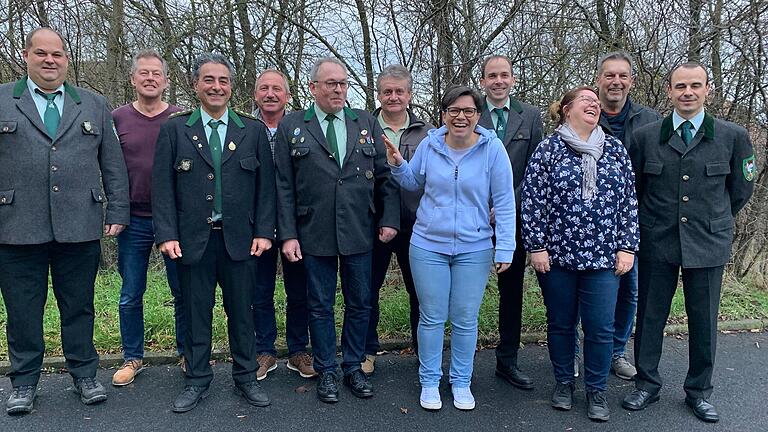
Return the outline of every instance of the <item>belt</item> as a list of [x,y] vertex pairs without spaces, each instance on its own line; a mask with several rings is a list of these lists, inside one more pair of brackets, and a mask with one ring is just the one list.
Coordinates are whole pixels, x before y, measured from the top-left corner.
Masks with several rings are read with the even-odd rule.
[[222,221],[218,220],[220,221],[214,221],[210,223],[211,227],[211,229],[216,230],[221,230],[222,228]]

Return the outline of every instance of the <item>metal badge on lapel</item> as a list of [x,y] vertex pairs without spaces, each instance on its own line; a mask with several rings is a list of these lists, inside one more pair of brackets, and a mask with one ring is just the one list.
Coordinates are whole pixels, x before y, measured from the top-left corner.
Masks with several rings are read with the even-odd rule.
[[192,139],[195,141],[198,141],[199,137],[198,139],[198,136],[194,135],[193,137],[192,135]]
[[237,147],[235,143],[234,142],[230,142],[228,145],[228,149],[231,151],[235,151]]
[[366,129],[362,129],[364,130],[361,130],[360,134],[363,136],[365,136],[369,133],[368,132]]
[[177,171],[182,172],[187,172],[191,170],[192,169],[193,161],[190,159],[182,159],[176,168]]
[[293,136],[297,136],[300,135],[301,131],[301,129],[299,128],[295,128],[293,134],[295,135]]
[[373,179],[374,175],[372,171],[370,170],[366,170],[365,175],[365,177],[369,180]]
[[93,127],[90,121],[84,121],[82,124],[82,128],[85,133],[89,134],[93,133]]

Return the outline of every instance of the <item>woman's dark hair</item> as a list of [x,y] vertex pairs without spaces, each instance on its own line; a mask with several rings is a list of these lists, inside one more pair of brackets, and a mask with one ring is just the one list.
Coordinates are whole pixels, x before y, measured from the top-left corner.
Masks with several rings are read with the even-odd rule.
[[550,117],[560,125],[564,123],[565,119],[563,108],[567,106],[578,96],[579,92],[586,90],[594,93],[596,97],[598,96],[597,91],[593,88],[589,86],[579,86],[566,92],[560,100],[552,103],[549,108]]
[[441,111],[446,111],[449,106],[462,96],[471,96],[473,100],[478,113],[481,112],[483,103],[481,96],[477,91],[465,86],[456,85],[450,87],[445,91],[441,100]]

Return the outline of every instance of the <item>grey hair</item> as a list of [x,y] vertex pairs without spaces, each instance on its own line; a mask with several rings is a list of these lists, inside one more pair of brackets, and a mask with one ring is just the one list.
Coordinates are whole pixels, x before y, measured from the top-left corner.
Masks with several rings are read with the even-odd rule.
[[600,75],[603,71],[603,69],[605,62],[613,60],[622,60],[627,62],[630,67],[631,75],[634,76],[635,74],[634,61],[632,57],[628,52],[624,51],[613,51],[601,56],[597,63],[597,75]]
[[394,64],[384,68],[377,78],[376,86],[378,91],[380,91],[381,81],[386,78],[391,78],[399,80],[407,80],[407,88],[409,92],[412,92],[413,86],[413,79],[411,74],[409,70],[405,67],[399,64]]
[[256,81],[256,89],[258,89],[258,84],[261,79],[265,74],[270,73],[278,74],[283,79],[285,87],[286,93],[290,96],[290,87],[289,80],[286,74],[276,69],[266,69],[260,73]]
[[203,53],[194,60],[192,70],[192,77],[193,81],[198,81],[201,67],[205,64],[210,63],[220,64],[226,66],[229,72],[231,81],[234,80],[235,72],[234,67],[227,58],[220,54],[216,53]]
[[310,81],[316,81],[319,70],[322,65],[326,63],[331,63],[336,64],[342,67],[346,74],[347,73],[347,69],[343,62],[341,62],[337,57],[326,56],[328,57],[323,57],[317,60],[312,67],[310,71]]
[[138,60],[146,58],[154,58],[160,61],[162,65],[163,72],[165,77],[168,77],[168,65],[164,58],[154,49],[143,49],[134,53],[132,57],[132,62],[130,72],[132,76],[138,69]]
[[25,38],[25,49],[28,50],[32,47],[32,40],[34,35],[40,31],[46,30],[54,33],[61,41],[64,52],[68,55],[68,51],[66,47],[66,42],[61,33],[54,29],[49,27],[38,27],[28,32]]

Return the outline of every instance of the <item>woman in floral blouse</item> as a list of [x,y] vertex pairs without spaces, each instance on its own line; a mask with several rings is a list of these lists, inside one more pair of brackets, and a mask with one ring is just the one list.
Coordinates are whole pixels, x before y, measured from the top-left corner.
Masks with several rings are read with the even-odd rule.
[[551,404],[555,409],[568,410],[572,407],[574,384],[574,335],[579,309],[585,338],[584,348],[585,382],[589,419],[601,421],[609,420],[609,409],[605,395],[612,350],[614,313],[620,276],[631,269],[639,242],[637,219],[637,204],[631,162],[622,143],[611,136],[605,135],[598,125],[601,107],[596,91],[589,87],[578,87],[568,92],[550,108],[550,112],[559,125],[553,134],[540,143],[527,166],[522,192],[522,231],[525,248],[531,253],[531,263],[536,271],[547,310],[548,347],[556,381]]

